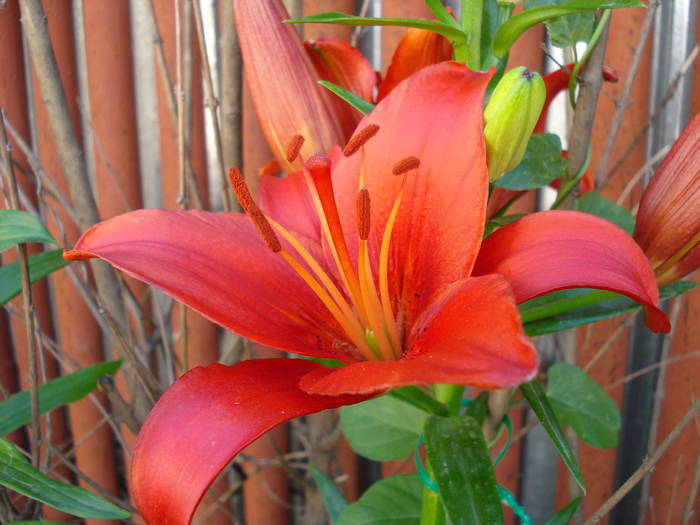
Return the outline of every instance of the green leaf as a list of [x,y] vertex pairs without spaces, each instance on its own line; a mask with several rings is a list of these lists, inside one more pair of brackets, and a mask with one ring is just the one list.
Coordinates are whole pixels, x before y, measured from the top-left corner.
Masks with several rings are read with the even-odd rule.
[[315,23],[332,24],[354,26],[389,26],[412,27],[429,30],[435,32],[444,36],[450,40],[462,41],[467,37],[462,30],[449,24],[439,21],[419,19],[391,18],[360,17],[337,12],[328,12],[290,20],[286,20],[285,23]]
[[44,521],[15,521],[8,523],[4,525],[71,525],[64,522]]
[[591,192],[583,195],[576,200],[575,205],[576,210],[595,215],[605,219],[615,224],[624,230],[631,236],[635,227],[635,219],[633,214],[625,208],[607,199],[597,192]]
[[430,416],[425,425],[425,437],[427,456],[432,471],[440,490],[440,496],[453,525],[494,525],[503,523],[503,514],[492,464],[480,425],[473,417],[449,417]]
[[342,87],[332,83],[332,82],[320,80],[318,83],[333,93],[363,114],[367,114],[371,113],[375,106],[361,97]]
[[547,373],[548,381],[547,396],[557,415],[558,420],[572,428],[582,440],[592,446],[599,448],[612,448],[617,446],[621,422],[619,411],[615,403],[607,394],[602,387],[582,370],[572,365],[565,363],[556,363],[549,368]]
[[521,191],[545,186],[565,172],[568,162],[561,156],[561,142],[557,134],[545,133],[539,133],[531,136],[521,162],[516,168],[508,172],[496,181],[496,186],[507,189]]
[[[42,414],[69,403],[82,399],[96,388],[99,377],[106,375],[115,375],[122,361],[112,361],[84,368],[49,382],[39,387],[39,410]],[[21,391],[0,402],[0,436],[3,436],[16,429],[29,423],[31,418],[30,391]]]
[[57,481],[34,469],[9,441],[0,437],[0,484],[20,494],[39,501],[66,513],[84,518],[103,519],[125,519],[129,517],[130,513],[80,487],[74,486]]
[[340,427],[354,450],[361,455],[373,460],[379,461],[401,459],[409,455],[415,447],[422,430],[427,414],[411,405],[390,396],[382,396],[359,404],[342,407],[340,411]]
[[573,500],[565,507],[558,512],[547,521],[544,525],[567,525],[573,517],[576,512],[582,501],[582,496],[578,496]]
[[[638,303],[624,296],[601,290],[575,289],[555,292],[527,302],[520,305],[522,318],[526,333],[531,337],[560,331],[595,322],[604,319],[636,311],[642,307]],[[664,300],[684,294],[698,286],[698,282],[678,281],[660,289],[660,299]]]
[[483,424],[489,411],[488,404],[488,391],[482,391],[468,404],[465,413],[465,415],[476,420],[480,426]]
[[337,522],[340,514],[348,505],[348,503],[332,481],[323,473],[319,469],[312,465],[310,469],[315,482],[323,499],[326,510],[332,523]]
[[396,388],[390,391],[389,395],[408,403],[421,410],[430,414],[441,415],[448,415],[448,409],[446,405],[437,400],[430,394],[421,388],[414,386],[406,386]]
[[[70,262],[63,259],[62,254],[63,250],[59,249],[42,253],[29,257],[30,281],[34,282],[59,269],[67,266]],[[20,275],[19,264],[18,260],[0,267],[0,307],[20,293],[22,289]]]
[[586,489],[581,474],[577,459],[572,450],[569,443],[565,437],[557,418],[541,385],[537,379],[530,382],[521,384],[520,389],[524,397],[542,425],[550,437],[553,444],[558,451],[562,459],[580,487],[585,493]]
[[[546,25],[549,39],[552,44],[558,47],[573,47],[579,42],[588,42],[595,28],[595,15],[591,12],[585,12],[581,13],[576,13],[555,18],[547,21]],[[547,6],[559,6],[565,3],[565,0],[525,0],[524,5],[525,10]]]
[[440,0],[425,0],[427,5],[438,19],[446,24],[454,27],[460,31],[462,30],[461,26],[449,12],[445,7]]
[[337,525],[418,525],[421,517],[421,499],[423,486],[418,476],[414,474],[398,475],[383,479],[373,484],[360,498],[357,502],[350,505],[341,513]]
[[498,57],[503,57],[522,34],[531,27],[542,22],[565,15],[598,9],[607,9],[631,7],[645,7],[642,2],[635,0],[574,0],[558,6],[547,6],[526,10],[514,16],[501,25],[494,39],[494,54]]
[[27,242],[56,243],[55,239],[46,229],[37,217],[29,213],[18,210],[0,210],[0,252],[4,251],[14,245]]

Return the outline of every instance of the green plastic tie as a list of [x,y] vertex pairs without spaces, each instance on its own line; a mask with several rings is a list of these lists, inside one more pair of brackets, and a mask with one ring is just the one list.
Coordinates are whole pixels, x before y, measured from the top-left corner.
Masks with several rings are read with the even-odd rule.
[[503,503],[512,508],[513,511],[520,520],[521,525],[532,525],[532,520],[527,514],[525,510],[516,500],[513,494],[507,489],[499,484],[498,489],[500,498]]

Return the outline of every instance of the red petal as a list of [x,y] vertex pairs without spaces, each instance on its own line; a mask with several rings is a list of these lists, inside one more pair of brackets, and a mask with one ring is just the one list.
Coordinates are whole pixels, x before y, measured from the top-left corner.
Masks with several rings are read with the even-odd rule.
[[307,139],[301,151],[307,157],[317,151],[326,152],[335,144],[344,142],[345,137],[335,114],[335,107],[329,92],[317,84],[319,78],[303,46],[295,27],[281,22],[290,18],[280,0],[235,0],[234,5],[237,28],[244,61],[246,77],[263,130],[270,146],[280,163],[287,170],[289,166],[285,157],[287,144],[294,135],[301,134]]
[[403,176],[392,176],[392,167],[405,157],[414,156],[420,160],[420,167],[407,173],[405,193],[391,241],[390,273],[394,294],[402,294],[402,305],[409,313],[409,323],[414,312],[425,307],[434,291],[469,274],[483,233],[488,181],[483,134],[482,105],[484,92],[491,75],[471,72],[464,66],[450,61],[423,69],[403,82],[360,123],[359,129],[375,123],[381,128],[366,144],[363,152],[341,159],[333,176],[341,218],[351,250],[356,248],[356,198],[363,157],[365,181],[371,200],[370,247],[379,246],[390,211],[399,193]]
[[659,296],[654,275],[644,255],[637,244],[620,228],[601,218],[581,212],[555,210],[532,214],[498,230],[485,240],[474,268],[474,276],[495,273],[501,274],[511,283],[517,302],[521,303],[543,294],[566,288],[597,288],[611,290],[628,296],[644,305],[647,309],[649,327],[655,331],[667,332],[670,328],[666,315],[658,308]]
[[402,81],[426,66],[449,60],[453,57],[453,50],[449,41],[444,37],[434,32],[415,28],[410,28],[397,46],[385,76],[378,89],[377,101],[381,100]]
[[335,369],[320,369],[305,376],[299,384],[306,392],[322,394],[359,393],[373,393],[403,385],[427,383],[447,383],[473,385],[483,388],[503,388],[515,386],[532,378],[538,370],[538,359],[535,350],[522,329],[520,318],[510,286],[505,279],[496,274],[482,277],[465,279],[451,285],[417,320],[410,334],[406,356],[399,361],[363,362]]
[[[345,41],[335,38],[322,38],[312,42],[305,42],[305,47],[318,74],[322,80],[329,81],[346,89],[372,103],[373,91],[377,81],[377,75],[370,63],[362,53]],[[361,118],[361,114],[342,99],[334,97],[337,114],[346,136],[350,135]]]
[[[647,255],[653,267],[657,268],[683,248],[691,248],[692,240],[700,231],[700,114],[698,114],[681,134],[656,172],[643,194],[639,209],[634,237]],[[684,258],[680,267],[674,268],[671,274],[663,276],[665,284],[676,278],[682,277],[698,267],[700,260],[696,249],[696,255],[690,254]]]
[[195,211],[138,210],[100,223],[86,232],[76,245],[76,249],[106,260],[114,266],[141,280],[153,285],[215,322],[245,337],[266,345],[296,353],[347,360],[347,356],[333,347],[338,341],[330,334],[342,332],[326,309],[306,284],[281,257],[268,249],[247,217],[236,213],[215,213]]
[[131,481],[134,500],[145,521],[150,524],[188,524],[204,492],[218,474],[240,450],[276,425],[296,417],[365,400],[368,396],[326,396],[310,395],[298,389],[298,381],[303,375],[324,367],[311,361],[287,359],[264,359],[243,362],[230,367],[217,364],[206,368],[198,367],[185,374],[169,388],[151,411],[140,432],[132,460]]

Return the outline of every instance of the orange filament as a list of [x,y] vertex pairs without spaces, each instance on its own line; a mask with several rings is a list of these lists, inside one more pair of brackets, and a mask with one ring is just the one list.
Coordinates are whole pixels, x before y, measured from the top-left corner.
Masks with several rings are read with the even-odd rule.
[[287,147],[286,154],[286,160],[291,164],[297,157],[305,141],[304,137],[298,134],[293,136],[289,143]]
[[356,207],[357,229],[359,239],[365,241],[369,237],[370,225],[370,199],[368,190],[364,188],[357,193]]
[[401,175],[418,168],[420,164],[420,160],[414,156],[410,156],[400,160],[393,166],[392,170],[392,174],[397,175]]
[[379,126],[375,124],[369,124],[354,135],[348,142],[343,150],[343,154],[345,157],[349,157],[356,153],[359,149],[379,131]]
[[234,167],[229,170],[229,176],[231,184],[241,206],[258,230],[269,249],[275,253],[280,252],[281,246],[279,239],[278,239],[264,214],[260,210],[253,200],[244,178],[238,169]]

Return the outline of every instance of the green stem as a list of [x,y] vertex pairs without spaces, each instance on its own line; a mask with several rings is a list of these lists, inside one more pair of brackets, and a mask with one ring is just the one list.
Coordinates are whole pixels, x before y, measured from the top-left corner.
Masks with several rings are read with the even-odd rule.
[[453,416],[458,414],[464,390],[464,386],[460,385],[444,384],[434,384],[433,389],[434,395],[437,400],[443,403],[448,407],[449,415]]
[[567,182],[564,176],[562,180],[563,186],[560,190],[555,201],[549,209],[557,209],[566,199],[583,177],[590,163],[591,155],[591,148],[589,144],[583,164],[577,173]]
[[466,34],[466,45],[467,49],[466,58],[467,65],[474,71],[479,71],[481,64],[481,40],[482,24],[484,9],[484,0],[461,0],[461,18],[462,26]]
[[577,60],[570,77],[569,82],[569,96],[572,107],[576,108],[575,91],[579,72],[587,60],[590,54],[595,47],[611,15],[611,10],[605,10],[602,15],[587,45],[586,50],[580,60]]
[[569,297],[540,306],[521,311],[521,318],[523,324],[540,320],[555,316],[566,312],[619,297],[619,294],[606,290],[594,290],[571,297]]

